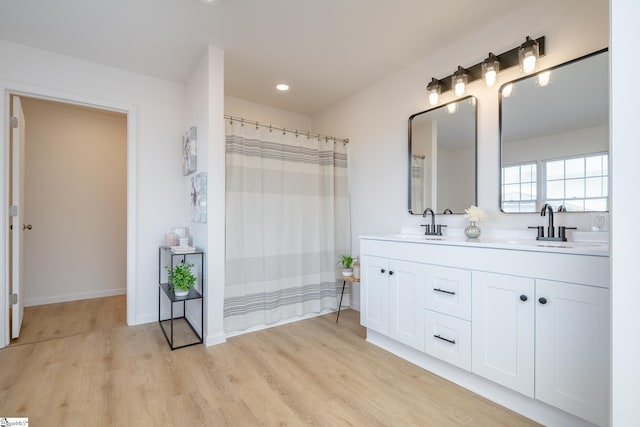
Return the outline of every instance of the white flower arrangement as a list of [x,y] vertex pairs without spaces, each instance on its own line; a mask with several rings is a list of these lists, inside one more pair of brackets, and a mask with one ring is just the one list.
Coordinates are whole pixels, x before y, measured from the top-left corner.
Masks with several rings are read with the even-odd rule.
[[469,207],[471,208],[465,209],[465,214],[464,216],[469,219],[469,221],[475,222],[483,219],[487,217],[484,210],[476,206],[473,205]]

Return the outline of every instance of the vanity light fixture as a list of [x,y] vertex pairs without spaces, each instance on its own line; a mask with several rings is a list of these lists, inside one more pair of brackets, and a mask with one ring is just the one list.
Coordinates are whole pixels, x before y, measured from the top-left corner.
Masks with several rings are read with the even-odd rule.
[[[545,36],[533,40],[527,36],[525,42],[514,48],[498,55],[490,53],[486,59],[481,62],[470,67],[464,68],[460,66],[452,75],[439,79],[433,77],[427,87],[427,91],[430,105],[434,106],[439,102],[441,94],[453,89],[455,94],[458,98],[463,95],[468,84],[476,80],[483,79],[486,86],[493,86],[497,81],[499,71],[505,70],[520,64],[523,70],[528,73],[535,70],[538,58],[545,55]],[[503,96],[508,96],[504,93],[503,89]],[[522,56],[523,60],[519,61]]]
[[439,100],[439,96],[441,92],[442,86],[442,82],[434,78],[433,77],[431,81],[427,86],[427,92],[428,96],[429,104],[433,106],[437,104]]
[[453,73],[452,78],[452,87],[453,85],[455,95],[459,97],[463,95],[465,91],[468,80],[468,75],[467,70],[460,66],[459,65],[457,71]]
[[482,62],[481,67],[482,74],[485,85],[489,87],[493,86],[496,83],[500,65],[500,62],[497,56],[492,53],[489,53],[488,57]]
[[528,35],[525,41],[518,49],[519,62],[524,73],[530,73],[534,71],[536,67],[537,61],[539,57],[539,45],[537,41],[531,39]]

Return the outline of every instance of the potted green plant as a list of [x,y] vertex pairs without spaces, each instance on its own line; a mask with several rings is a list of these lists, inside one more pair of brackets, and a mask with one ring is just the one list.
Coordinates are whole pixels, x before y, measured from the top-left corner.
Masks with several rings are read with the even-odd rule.
[[168,272],[168,276],[169,284],[172,285],[175,295],[179,297],[188,295],[190,289],[194,288],[196,281],[196,276],[190,271],[194,266],[194,264],[181,263],[173,268],[173,271],[168,265],[164,267]]
[[340,256],[340,260],[337,262],[342,264],[343,269],[342,271],[342,275],[346,277],[349,277],[353,275],[353,271],[352,266],[354,259],[350,254],[344,254]]

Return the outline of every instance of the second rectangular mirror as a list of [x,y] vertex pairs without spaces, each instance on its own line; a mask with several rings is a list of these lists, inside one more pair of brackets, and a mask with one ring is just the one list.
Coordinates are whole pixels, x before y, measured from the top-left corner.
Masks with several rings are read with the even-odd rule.
[[608,52],[603,50],[522,79],[503,85],[500,92],[501,148],[501,169],[500,208],[504,213],[525,212],[538,212],[545,203],[552,205],[556,211],[561,205],[567,212],[608,211],[609,94]]

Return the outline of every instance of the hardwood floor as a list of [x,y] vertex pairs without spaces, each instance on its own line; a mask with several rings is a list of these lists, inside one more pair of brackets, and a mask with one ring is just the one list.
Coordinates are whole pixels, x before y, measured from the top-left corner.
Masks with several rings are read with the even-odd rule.
[[224,344],[212,347],[196,346],[170,351],[158,324],[154,323],[133,327],[122,326],[29,344],[8,347],[0,351],[0,416],[28,417],[33,425],[96,426],[290,426],[307,425],[332,426],[528,426],[537,424],[396,357],[366,342],[357,311],[344,310],[337,325],[332,314],[231,338]]
[[25,307],[23,321],[19,338],[12,340],[11,345],[16,345],[37,342],[107,329],[126,325],[126,294],[108,297],[98,298],[29,307]]

